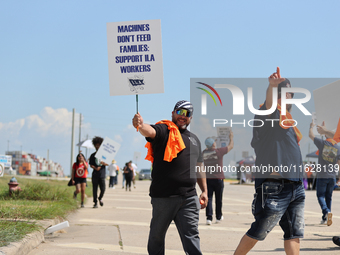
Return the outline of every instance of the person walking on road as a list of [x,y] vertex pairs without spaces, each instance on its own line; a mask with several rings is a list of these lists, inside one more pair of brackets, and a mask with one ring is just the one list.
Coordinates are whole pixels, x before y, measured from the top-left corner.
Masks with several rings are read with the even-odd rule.
[[[333,140],[334,132],[323,132],[326,136],[326,141],[316,137],[313,132],[313,127],[316,125],[312,122],[310,125],[309,136],[318,148],[318,164],[315,166],[317,171],[316,188],[316,192],[318,201],[322,211],[322,215],[321,224],[327,224],[329,227],[332,223],[332,214],[331,210],[333,189],[336,183],[336,176],[339,170],[340,158],[340,146],[337,145],[337,141]],[[322,128],[323,130],[327,130],[323,121]],[[321,130],[321,126],[319,126],[317,130]]]
[[72,184],[76,184],[76,189],[74,192],[74,197],[76,200],[77,194],[81,192],[81,208],[85,207],[84,206],[85,192],[86,184],[86,180],[88,172],[88,165],[85,159],[85,156],[81,153],[77,154],[77,159],[72,168]]
[[109,165],[108,170],[110,178],[109,183],[109,188],[113,189],[115,188],[114,186],[116,181],[117,173],[117,168],[116,161],[113,159],[111,164]]
[[[190,132],[187,128],[191,121],[193,113],[193,107],[190,102],[183,100],[177,102],[172,112],[172,121],[164,120],[153,125],[145,124],[142,117],[138,112],[133,118],[132,122],[134,127],[146,138],[148,151],[147,159],[153,162],[152,169],[152,182],[150,188],[150,192],[152,208],[152,218],[150,226],[148,245],[148,253],[154,255],[162,255],[165,251],[165,236],[170,223],[174,221],[178,230],[182,243],[185,254],[196,255],[201,255],[199,234],[198,230],[199,212],[199,208],[205,208],[208,201],[205,175],[200,170],[196,179],[195,169],[202,169],[203,165],[203,161],[200,142],[196,135]],[[195,187],[197,182],[202,192],[198,199]]]
[[129,189],[130,192],[131,190],[131,183],[134,178],[135,174],[134,176],[134,168],[132,166],[132,161],[129,161],[126,165],[123,171],[124,171],[125,180],[126,184],[125,183],[126,191]]
[[[234,254],[238,255],[242,254],[246,254],[254,247],[257,242],[265,239],[267,235],[279,222],[284,234],[284,249],[287,254],[299,254],[300,246],[300,238],[303,238],[304,232],[304,215],[305,193],[302,181],[303,177],[303,171],[299,171],[302,166],[302,157],[299,145],[299,142],[302,137],[301,133],[297,128],[290,113],[292,105],[286,104],[286,115],[281,115],[281,98],[292,99],[293,93],[286,92],[282,89],[291,87],[290,80],[281,77],[279,67],[277,71],[268,77],[269,83],[266,94],[266,100],[259,110],[265,110],[274,108],[272,113],[268,115],[255,115],[254,119],[253,136],[251,144],[255,151],[256,157],[255,193],[252,205],[252,210],[255,220],[248,231],[242,238]],[[285,170],[296,167],[295,168],[299,170],[289,172]],[[265,171],[264,166],[270,171]]]
[[223,220],[222,209],[223,192],[224,188],[224,182],[223,161],[223,156],[229,152],[234,146],[233,134],[231,130],[229,136],[230,142],[227,147],[216,148],[216,141],[212,138],[207,138],[205,141],[206,149],[202,153],[203,155],[204,165],[206,169],[213,169],[213,171],[206,171],[206,175],[208,192],[208,204],[206,208],[206,225],[212,225],[213,214],[212,201],[213,195],[215,192],[215,202],[216,224]]
[[[97,200],[98,201],[99,199],[100,206],[103,206],[104,204],[102,200],[105,192],[105,178],[106,174],[105,171],[105,167],[109,165],[102,161],[98,162],[100,161],[94,156],[100,147],[103,141],[103,138],[99,137],[95,137],[91,140],[96,150],[96,152],[92,153],[90,157],[89,163],[91,167],[93,170],[92,174],[93,196],[93,201],[94,203],[93,208],[98,208]],[[98,190],[98,186],[99,186],[100,191],[99,198],[97,195]]]

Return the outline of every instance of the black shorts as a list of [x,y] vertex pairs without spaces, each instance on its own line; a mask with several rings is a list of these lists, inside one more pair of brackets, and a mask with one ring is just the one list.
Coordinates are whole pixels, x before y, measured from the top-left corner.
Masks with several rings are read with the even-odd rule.
[[75,184],[75,185],[78,184],[82,183],[86,183],[86,178],[74,178]]

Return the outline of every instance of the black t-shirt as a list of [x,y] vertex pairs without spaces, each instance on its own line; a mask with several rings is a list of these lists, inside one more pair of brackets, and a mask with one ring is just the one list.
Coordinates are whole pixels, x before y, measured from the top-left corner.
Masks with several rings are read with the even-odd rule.
[[[284,129],[279,125],[280,113],[277,108],[270,116],[263,116],[255,115],[254,119],[259,119],[263,121],[263,127],[261,121],[254,121],[254,126],[262,126],[253,128],[253,136],[251,144],[255,151],[256,156],[255,169],[255,187],[257,187],[269,176],[271,172],[279,170],[278,172],[282,178],[288,179],[294,181],[301,181],[303,176],[302,157],[300,149],[294,129],[292,127]],[[266,110],[265,102],[260,109],[262,110]],[[272,121],[272,119],[276,119],[276,121]]]
[[[92,178],[105,178],[106,176],[105,166],[103,165],[102,165],[100,170],[98,171],[97,171],[93,169],[92,176]],[[95,157],[96,152],[93,152],[95,153],[91,154],[89,162],[90,167],[91,165],[97,167],[99,166],[98,158],[97,160]]]
[[153,150],[154,156],[152,175],[152,182],[150,188],[150,197],[161,197],[182,196],[189,197],[197,194],[195,187],[197,178],[194,173],[196,164],[198,162],[203,162],[201,151],[201,145],[199,140],[196,135],[187,130],[180,130],[186,148],[177,154],[176,158],[169,162],[163,160],[166,146],[168,141],[169,133],[168,126],[165,124],[159,124],[155,125],[151,125],[156,131],[156,135],[154,139],[146,138],[147,141],[151,142]]

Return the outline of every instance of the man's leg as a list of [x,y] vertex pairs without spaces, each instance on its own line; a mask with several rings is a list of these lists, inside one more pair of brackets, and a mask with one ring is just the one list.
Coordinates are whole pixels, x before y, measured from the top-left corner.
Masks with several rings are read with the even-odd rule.
[[150,229],[148,243],[148,253],[151,255],[163,255],[165,251],[165,237],[167,230],[177,211],[181,203],[181,197],[175,197],[173,198],[152,198],[151,201],[153,210],[152,213],[152,217],[150,225]]
[[[257,241],[261,241],[265,239],[268,233],[275,227],[277,223],[282,217],[289,205],[292,195],[291,189],[287,188],[284,188],[283,184],[275,182],[265,182],[256,189],[256,193],[254,195],[254,199],[252,203],[252,213],[255,218],[255,222],[252,223],[251,227],[241,240],[234,254],[246,254],[253,248]],[[265,190],[262,193],[262,187]]]
[[217,220],[221,220],[222,216],[222,206],[223,196],[224,184],[223,179],[221,180],[216,180],[217,182],[215,190],[215,194],[216,214],[216,218]]
[[298,238],[294,238],[296,239],[285,240],[284,243],[284,248],[287,255],[298,255],[300,250],[300,239]]
[[212,221],[213,210],[212,207],[212,200],[214,189],[213,180],[211,179],[207,179],[208,198],[208,203],[206,209],[206,215],[207,223],[208,225],[208,221]]
[[93,201],[96,205],[97,203],[97,199],[98,183],[98,178],[92,178],[93,194]]
[[234,255],[243,255],[248,253],[255,245],[258,241],[258,240],[252,238],[246,235],[244,235],[241,240],[239,244],[234,253]]
[[328,181],[326,189],[325,199],[327,207],[329,210],[330,212],[331,210],[332,200],[332,196],[334,188],[336,182],[335,178],[332,178],[328,179]]
[[200,246],[200,241],[198,229],[199,214],[200,206],[199,200],[197,196],[193,196],[188,198],[183,198],[182,204],[175,217],[174,220],[182,242],[183,248],[186,254],[195,255],[201,255]]
[[323,213],[322,220],[325,221],[326,219],[326,215],[329,211],[328,207],[327,206],[325,198],[326,192],[327,184],[323,178],[318,178],[316,181],[316,187],[317,193],[316,191],[318,201],[320,206],[322,210],[322,215]]
[[293,193],[292,200],[287,209],[285,213],[281,219],[279,224],[284,232],[284,246],[286,254],[292,255],[299,254],[300,248],[300,238],[303,238],[304,232],[304,217],[305,195],[304,186],[301,184],[288,184],[292,186]]
[[105,178],[100,178],[99,181],[100,194],[98,198],[100,201],[101,201],[104,195],[105,191]]

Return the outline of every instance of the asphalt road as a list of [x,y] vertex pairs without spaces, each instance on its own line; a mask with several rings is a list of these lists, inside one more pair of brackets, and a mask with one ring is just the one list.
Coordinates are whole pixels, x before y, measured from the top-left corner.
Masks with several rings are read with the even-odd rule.
[[[146,249],[151,213],[151,205],[148,190],[151,181],[137,181],[135,189],[130,192],[125,190],[119,185],[114,189],[107,189],[103,200],[105,205],[96,209],[92,208],[92,198],[88,199],[86,205],[75,213],[69,216],[70,227],[61,232],[45,236],[45,242],[30,252],[29,255],[44,255],[48,254],[55,255],[68,254],[72,255],[83,254],[148,254]],[[223,198],[223,210],[224,220],[218,224],[206,225],[205,210],[201,210],[199,225],[202,252],[206,255],[225,254],[233,254],[241,238],[248,229],[253,220],[251,212],[251,204],[253,197],[254,187],[250,185],[232,185],[226,182]],[[329,226],[319,224],[321,219],[321,211],[317,201],[315,191],[306,191],[305,222],[305,238],[301,240],[301,254],[320,255],[340,254],[340,247],[334,245],[331,239],[335,235],[340,235],[340,191],[335,191],[333,197],[333,224]],[[284,254],[283,243],[283,233],[277,225],[264,241],[258,242],[250,254]],[[172,255],[184,254],[175,225],[171,224],[166,237],[166,254]]]

